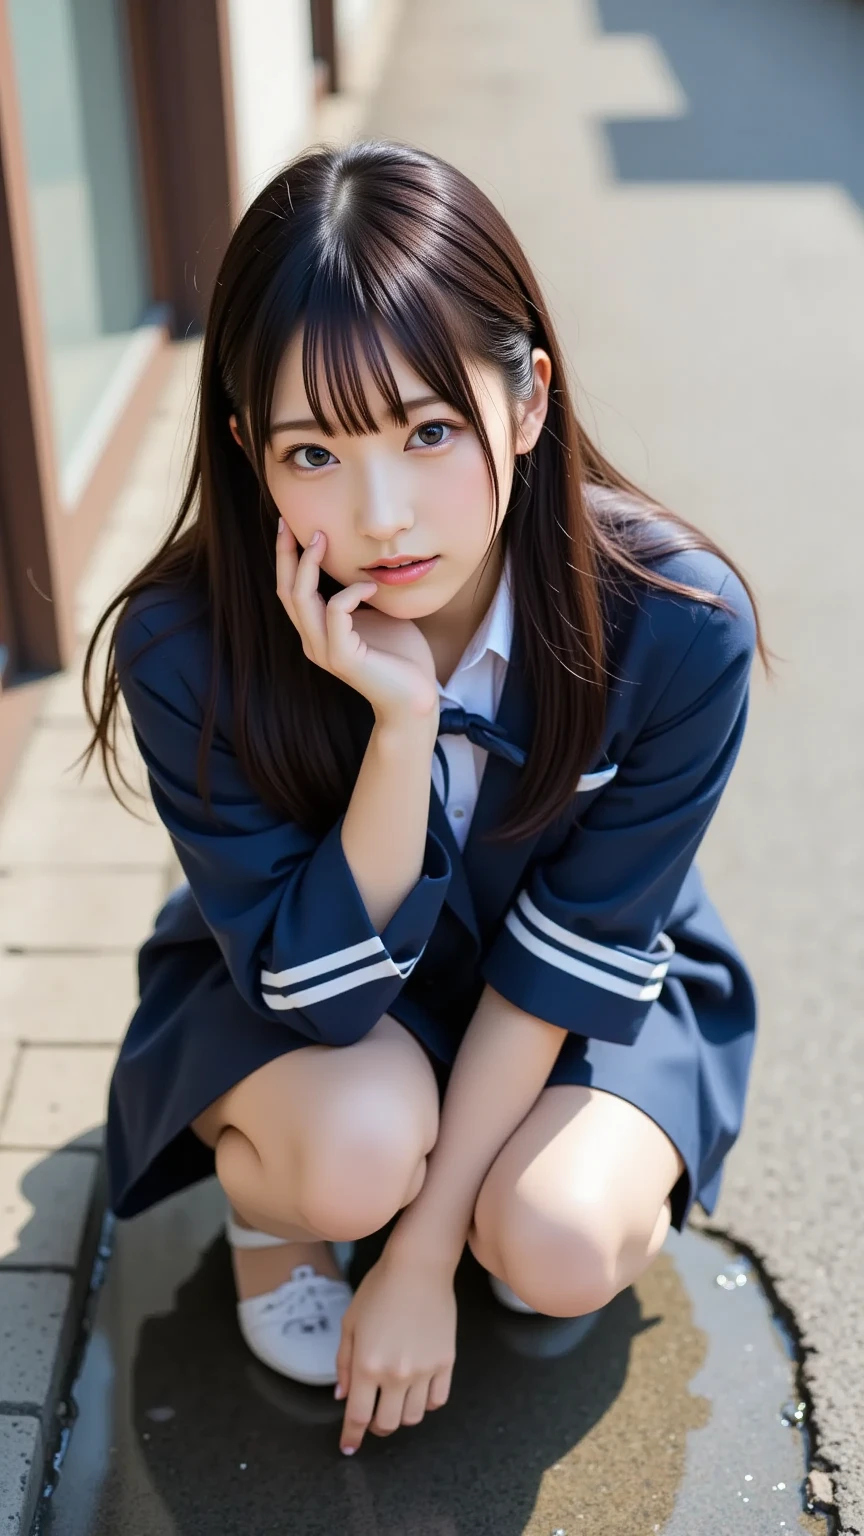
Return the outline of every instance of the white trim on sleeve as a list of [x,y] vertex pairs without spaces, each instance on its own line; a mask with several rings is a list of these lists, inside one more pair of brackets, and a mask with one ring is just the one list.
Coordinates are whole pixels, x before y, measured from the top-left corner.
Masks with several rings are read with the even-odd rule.
[[262,991],[263,1000],[274,1011],[292,1010],[320,1002],[372,981],[397,976],[404,980],[413,971],[424,949],[409,961],[398,963],[392,960],[379,936],[366,940],[307,963],[278,972],[261,971],[261,986],[282,986],[349,965],[352,961],[365,960],[379,953],[384,957],[371,965],[353,965],[351,969],[311,987],[285,994]]
[[541,960],[584,981],[632,1000],[642,1002],[655,1000],[660,994],[663,984],[662,977],[649,985],[643,986],[627,981],[572,957],[542,940],[524,926],[512,909],[504,920],[507,928],[522,945]]
[[602,945],[574,934],[545,916],[532,901],[524,889],[517,900],[517,905],[525,916],[535,928],[566,947],[600,961],[626,973],[652,980],[665,977],[671,955],[676,950],[673,941],[663,932],[658,937],[660,959],[647,961],[638,958],[617,947]]

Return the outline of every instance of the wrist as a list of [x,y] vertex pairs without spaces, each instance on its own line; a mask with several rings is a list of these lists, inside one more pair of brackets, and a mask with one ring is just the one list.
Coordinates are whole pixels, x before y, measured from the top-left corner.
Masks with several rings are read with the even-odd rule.
[[398,1220],[386,1243],[385,1252],[390,1260],[402,1266],[436,1269],[443,1275],[454,1275],[463,1253],[467,1234],[439,1228],[420,1221],[410,1214],[410,1207]]
[[376,711],[372,735],[381,751],[402,753],[414,750],[433,751],[437,735],[439,714],[437,698],[432,707],[416,709],[388,716]]

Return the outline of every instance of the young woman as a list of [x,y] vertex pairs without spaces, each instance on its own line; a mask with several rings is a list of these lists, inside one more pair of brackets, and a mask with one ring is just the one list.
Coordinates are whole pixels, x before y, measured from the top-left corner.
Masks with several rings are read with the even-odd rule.
[[[103,615],[87,653],[85,693],[98,634],[119,606],[92,743],[109,773],[119,689],[187,882],[168,898],[139,954],[140,1000],[115,1067],[107,1124],[112,1206],[124,1218],[214,1171],[226,1194],[243,1335],[259,1358],[298,1381],[334,1384],[347,1400],[341,1446],[348,1453],[446,1403],[455,1355],[454,1271],[467,1240],[505,1306],[563,1317],[593,1312],[639,1276],[697,1198],[709,1212],[742,1115],[756,1015],[751,980],[692,863],[740,748],[757,624],[746,583],[707,537],[649,501],[610,466],[575,419],[549,314],[525,256],[499,213],[461,173],[431,156],[401,145],[369,143],[305,154],[272,181],[242,219],[222,264],[205,336],[195,457],[180,513],[160,549]],[[352,1295],[343,1246],[396,1217],[381,1258]]]

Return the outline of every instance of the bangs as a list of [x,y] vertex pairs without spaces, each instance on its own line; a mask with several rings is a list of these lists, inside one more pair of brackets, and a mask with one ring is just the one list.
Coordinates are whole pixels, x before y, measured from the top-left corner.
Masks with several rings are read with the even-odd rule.
[[358,255],[339,242],[341,248],[321,265],[311,286],[303,318],[302,366],[304,386],[312,414],[325,435],[376,433],[380,427],[366,388],[370,384],[395,422],[404,427],[409,419],[382,339],[386,335],[429,390],[464,416],[483,439],[484,434],[478,400],[469,375],[468,362],[480,352],[480,336],[453,296],[445,294],[420,261],[399,252],[398,273],[393,258],[380,264],[392,280],[385,284]]

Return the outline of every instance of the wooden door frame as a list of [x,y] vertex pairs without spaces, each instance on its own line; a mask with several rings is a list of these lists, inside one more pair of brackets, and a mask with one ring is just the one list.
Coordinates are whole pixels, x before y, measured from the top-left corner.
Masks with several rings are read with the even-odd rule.
[[0,621],[10,652],[0,684],[0,799],[41,704],[44,679],[69,665],[76,651],[75,590],[167,373],[169,337],[201,327],[220,258],[239,210],[226,0],[125,0],[152,295],[160,306],[149,347],[129,393],[121,402],[75,504],[64,506],[54,444],[45,335],[39,299],[28,185],[7,0],[0,0],[0,335]]

